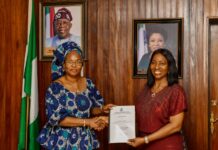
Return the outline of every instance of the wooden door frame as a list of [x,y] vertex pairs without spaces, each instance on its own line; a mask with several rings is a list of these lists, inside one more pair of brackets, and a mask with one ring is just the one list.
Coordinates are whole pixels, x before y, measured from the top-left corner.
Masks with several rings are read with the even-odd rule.
[[210,121],[211,105],[211,91],[210,86],[211,66],[210,62],[211,54],[211,32],[210,30],[212,25],[218,25],[218,17],[217,17],[209,16],[211,17],[207,17],[207,31],[206,33],[207,37],[206,35],[207,40],[206,45],[208,52],[208,122],[207,120],[208,126],[208,148],[209,150],[213,149],[211,147],[211,132]]

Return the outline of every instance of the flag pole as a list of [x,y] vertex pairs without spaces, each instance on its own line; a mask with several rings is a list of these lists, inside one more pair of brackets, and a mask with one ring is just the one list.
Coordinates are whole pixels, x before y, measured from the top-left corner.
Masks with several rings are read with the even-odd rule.
[[29,116],[30,112],[29,114],[30,110],[30,97],[28,94],[26,97],[26,129],[24,130],[26,130],[25,134],[26,132],[25,139],[25,150],[28,150],[28,143],[29,135],[28,137],[29,133]]

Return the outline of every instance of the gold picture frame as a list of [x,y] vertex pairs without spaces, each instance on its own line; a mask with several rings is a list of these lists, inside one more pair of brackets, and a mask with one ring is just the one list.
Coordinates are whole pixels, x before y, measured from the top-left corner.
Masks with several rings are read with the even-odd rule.
[[[83,51],[86,60],[87,56],[86,52],[87,34],[87,26],[86,28],[87,22],[86,14],[87,12],[87,1],[85,0],[62,0],[60,1],[48,1],[44,2],[44,1],[40,2],[39,9],[39,55],[40,61],[51,61],[53,58],[53,51],[61,44],[67,41],[73,41],[79,45]],[[64,32],[64,28],[59,30],[58,31],[57,24],[55,24],[55,17],[57,17],[59,12],[63,10],[67,10],[71,15],[72,20],[70,21],[71,25],[69,30],[68,31],[70,36],[66,38],[61,37],[59,32]]]

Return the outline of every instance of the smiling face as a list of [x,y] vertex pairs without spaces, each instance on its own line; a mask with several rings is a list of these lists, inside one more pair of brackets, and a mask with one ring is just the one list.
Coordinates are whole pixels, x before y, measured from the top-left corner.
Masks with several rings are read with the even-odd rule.
[[169,69],[168,63],[167,60],[162,54],[158,53],[154,55],[152,60],[151,61],[150,66],[151,72],[153,75],[156,81],[157,80],[166,79],[167,81],[167,76]]
[[151,51],[152,52],[160,48],[164,48],[165,44],[164,37],[159,33],[152,33],[149,38],[149,45],[148,45]]
[[81,75],[80,74],[82,67],[83,63],[83,59],[82,59],[81,55],[77,54],[79,53],[75,51],[72,51],[68,53],[65,59],[64,65],[63,65],[65,72],[66,76],[76,77]]
[[59,19],[55,21],[55,26],[58,37],[61,39],[67,38],[70,34],[70,30],[72,26],[71,22],[67,19]]

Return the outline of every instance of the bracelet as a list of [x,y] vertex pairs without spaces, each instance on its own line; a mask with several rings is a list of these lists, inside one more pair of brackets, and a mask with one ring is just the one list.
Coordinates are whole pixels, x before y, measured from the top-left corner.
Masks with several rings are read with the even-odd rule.
[[86,125],[86,120],[84,118],[83,123],[83,127],[87,126]]
[[100,107],[101,113],[104,113],[103,108],[105,106],[101,105]]
[[145,143],[148,144],[149,142],[148,137],[146,135],[144,138]]

